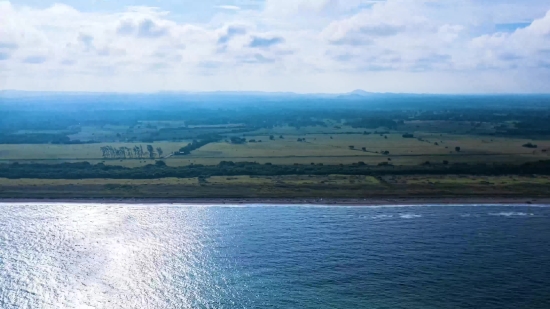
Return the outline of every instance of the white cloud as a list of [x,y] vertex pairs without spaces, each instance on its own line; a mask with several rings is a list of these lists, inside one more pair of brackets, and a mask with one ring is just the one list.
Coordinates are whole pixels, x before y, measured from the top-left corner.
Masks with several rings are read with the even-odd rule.
[[[302,92],[345,91],[360,88],[375,91],[440,92],[550,91],[541,81],[550,76],[550,18],[550,5],[538,0],[530,0],[514,6],[509,1],[497,0],[492,4],[466,0],[459,5],[452,0],[396,0],[378,1],[356,0],[266,0],[263,10],[251,10],[229,5],[218,6],[220,13],[201,23],[187,23],[174,17],[171,12],[151,7],[132,7],[116,12],[82,12],[61,3],[45,9],[19,6],[6,1],[0,1],[0,88],[55,90],[88,90],[151,91],[167,89],[178,90],[289,90]],[[529,17],[530,26],[508,33],[495,33],[495,22],[524,22]],[[498,7],[500,12],[486,13],[491,6]],[[531,5],[529,9],[522,8],[528,1]]]
[[226,10],[235,11],[239,11],[241,8],[239,6],[229,5],[219,5],[217,6],[216,7],[216,8]]
[[503,68],[516,67],[520,66],[526,68],[550,67],[550,58],[548,52],[550,49],[550,10],[545,16],[532,22],[529,26],[517,30],[511,33],[500,33],[485,35],[474,38],[471,42],[470,47],[475,58],[478,66],[493,68]]

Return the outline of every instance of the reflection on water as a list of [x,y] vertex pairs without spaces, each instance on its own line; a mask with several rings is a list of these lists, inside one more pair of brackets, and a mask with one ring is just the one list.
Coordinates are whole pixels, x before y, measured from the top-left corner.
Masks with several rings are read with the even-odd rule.
[[385,207],[379,208],[313,207],[219,207],[152,205],[0,204],[0,308],[355,308],[465,308],[480,306],[486,308],[550,308],[550,207]]
[[209,212],[201,208],[193,208],[188,211],[172,207],[152,207],[59,205],[35,205],[29,206],[3,207],[3,213],[0,217],[0,279],[2,308],[10,307],[17,308],[104,308],[195,308],[199,303],[214,308],[220,307],[216,299],[239,298],[234,293],[223,274],[217,267],[231,267],[231,263],[221,265],[213,264],[211,257],[218,246],[210,236],[212,230],[204,231],[209,228]]

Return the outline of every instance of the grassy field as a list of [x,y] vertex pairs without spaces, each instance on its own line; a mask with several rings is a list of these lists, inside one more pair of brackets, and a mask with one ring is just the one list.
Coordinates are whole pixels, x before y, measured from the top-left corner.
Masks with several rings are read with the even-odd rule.
[[88,185],[175,185],[184,186],[217,185],[302,185],[315,184],[338,185],[354,184],[375,185],[379,185],[380,181],[371,176],[326,175],[328,176],[286,176],[258,177],[242,176],[224,177],[216,176],[207,178],[200,182],[197,178],[167,178],[146,180],[132,179],[86,179],[76,180],[54,179],[12,179],[0,178],[0,186],[65,186]]
[[[488,136],[468,135],[436,134],[416,132],[414,138],[404,139],[400,133],[362,135],[358,134],[303,134],[298,134],[301,130],[295,130],[293,135],[274,134],[275,140],[270,140],[268,135],[247,135],[246,140],[254,140],[263,142],[240,144],[232,144],[225,141],[209,144],[195,151],[189,156],[166,158],[166,163],[171,166],[183,166],[192,164],[215,165],[222,161],[270,163],[287,165],[300,164],[349,164],[361,161],[373,165],[383,162],[390,162],[395,165],[417,165],[425,162],[438,163],[445,161],[452,163],[462,162],[471,163],[483,162],[488,163],[495,162],[520,163],[550,158],[550,153],[544,151],[550,147],[550,141],[537,141],[538,149],[532,149],[521,147],[530,140],[511,138],[497,138]],[[125,147],[133,148],[136,144],[145,147],[148,143],[103,143],[99,144],[56,145],[0,145],[0,161],[9,161],[51,163],[88,161],[92,163],[106,162],[106,164],[136,167],[154,163],[151,159],[104,159],[100,150],[102,146]],[[177,150],[189,142],[162,142],[150,143],[155,147],[161,147],[166,155]],[[305,142],[298,142],[297,138],[305,138]],[[460,152],[455,151],[455,147],[460,147]],[[382,154],[388,150],[388,155]],[[278,138],[283,135],[284,139]]]
[[0,186],[10,187],[25,186],[72,186],[103,185],[122,185],[120,186],[129,185],[175,185],[190,186],[199,185],[198,178],[174,178],[152,179],[145,180],[133,179],[83,179],[77,180],[55,179],[12,179],[0,178]]
[[[246,136],[248,140],[262,141],[261,143],[233,144],[222,142],[209,144],[195,151],[189,156],[172,158],[167,161],[167,165],[176,166],[195,164],[214,165],[224,160],[239,162],[252,161],[260,163],[268,163],[289,165],[298,164],[351,164],[361,161],[372,165],[391,161],[395,165],[417,165],[429,161],[433,163],[442,163],[442,161],[474,163],[482,162],[489,163],[493,162],[520,163],[545,159],[549,159],[549,153],[541,151],[550,147],[550,141],[537,141],[539,147],[535,150],[522,147],[527,141],[522,139],[502,138],[442,134],[414,134],[418,138],[408,139],[403,138],[401,133],[383,134],[385,135],[329,134],[308,134],[291,136],[287,135],[282,140],[275,134],[275,140],[269,140],[269,136],[261,135]],[[305,138],[306,142],[298,142],[297,138]],[[461,147],[460,152],[455,151],[455,147]],[[388,150],[389,155],[382,154]]]
[[181,179],[170,178],[147,180],[117,180],[109,179],[65,180],[21,179],[14,180],[0,179],[0,198],[154,198],[317,198],[413,198],[448,197],[455,198],[478,197],[518,197],[528,199],[543,197],[549,197],[550,193],[547,189],[550,184],[550,177],[546,176],[523,177],[513,176],[489,177],[455,176],[385,176],[381,177],[332,175],[322,176],[290,176],[252,177],[247,176],[231,177],[212,177],[204,179],[191,178]]
[[500,186],[531,185],[550,185],[550,176],[539,175],[530,177],[512,176],[479,176],[453,175],[435,176],[437,175],[423,176],[414,175],[412,176],[385,176],[382,178],[390,184],[397,185],[430,185],[453,186]]
[[3,160],[58,160],[65,161],[78,160],[103,159],[100,148],[105,146],[133,148],[135,146],[142,146],[151,145],[155,148],[160,147],[164,150],[164,154],[168,154],[177,150],[189,142],[172,143],[170,142],[157,142],[155,143],[109,143],[87,144],[62,145],[40,144],[24,144],[20,145],[12,144],[4,144],[0,145],[0,159]]

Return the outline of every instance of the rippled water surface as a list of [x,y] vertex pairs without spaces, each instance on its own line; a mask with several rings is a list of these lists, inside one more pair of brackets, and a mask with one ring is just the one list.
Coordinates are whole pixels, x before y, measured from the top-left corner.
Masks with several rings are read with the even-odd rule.
[[309,207],[305,206],[255,207],[152,205],[0,204],[0,308],[550,308],[550,208],[521,206],[401,207]]

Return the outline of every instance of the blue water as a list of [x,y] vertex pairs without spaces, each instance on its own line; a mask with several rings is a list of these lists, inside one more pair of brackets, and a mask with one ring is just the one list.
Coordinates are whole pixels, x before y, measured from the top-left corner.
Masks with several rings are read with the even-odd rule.
[[0,308],[393,308],[550,308],[550,208],[529,206],[322,207],[291,206],[275,207],[253,207],[150,205],[0,204]]

